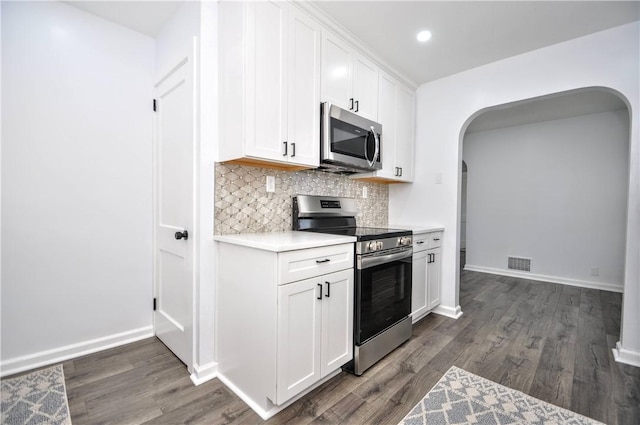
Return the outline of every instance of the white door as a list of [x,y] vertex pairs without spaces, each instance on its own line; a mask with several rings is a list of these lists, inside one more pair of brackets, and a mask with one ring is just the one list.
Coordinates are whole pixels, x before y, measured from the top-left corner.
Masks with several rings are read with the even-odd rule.
[[350,48],[347,44],[330,33],[322,31],[322,69],[321,76],[322,84],[321,89],[323,101],[330,102],[345,109],[354,110],[354,101],[351,90],[353,54]]
[[428,250],[429,255],[427,276],[428,284],[428,305],[430,310],[438,306],[440,303],[441,265],[441,250],[439,249],[434,249]]
[[167,74],[156,84],[155,143],[155,231],[155,259],[156,309],[154,317],[156,335],[190,370],[192,365],[193,260],[194,234],[194,172],[193,168],[195,148],[194,111],[194,55],[191,51]]
[[353,67],[353,96],[355,100],[354,110],[353,111],[362,116],[375,121],[377,120],[378,94],[378,70],[377,66],[362,56],[356,54]]
[[255,157],[287,162],[290,154],[286,132],[287,115],[287,92],[286,85],[287,77],[286,56],[287,2],[260,1],[246,4],[247,59],[246,78],[247,106],[247,155]]
[[321,285],[323,286],[321,347],[322,351],[321,362],[321,373],[323,377],[339,368],[353,358],[353,317],[354,295],[354,273],[352,268],[321,277]]
[[[413,148],[414,144],[414,95],[413,91],[398,83],[396,94],[397,119],[396,123],[395,160],[396,166],[400,167],[400,179],[407,181],[413,181],[414,156],[414,152]],[[385,133],[385,129],[383,125],[383,136]]]
[[320,278],[313,278],[279,286],[278,293],[277,376],[277,386],[276,404],[281,404],[320,379],[320,338],[322,306],[322,290]]
[[414,252],[412,266],[412,308],[411,308],[413,320],[421,316],[430,309],[430,301],[428,300],[427,287],[428,278],[427,271],[429,267],[428,260],[431,258],[426,251],[421,251],[419,252]]
[[304,13],[291,6],[289,21],[289,48],[288,61],[289,65],[288,84],[288,141],[290,145],[289,160],[293,163],[317,167],[319,163],[319,157],[320,143],[319,139],[320,117],[320,49],[321,29],[318,23]]
[[397,174],[397,167],[395,157],[396,133],[396,87],[397,83],[391,76],[381,71],[379,78],[379,86],[378,121],[382,126],[382,140],[381,157],[383,168],[377,174],[384,177],[395,178]]

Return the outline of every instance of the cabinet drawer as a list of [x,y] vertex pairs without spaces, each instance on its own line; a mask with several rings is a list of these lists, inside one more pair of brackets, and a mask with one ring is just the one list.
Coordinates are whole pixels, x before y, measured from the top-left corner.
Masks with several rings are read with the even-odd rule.
[[278,263],[279,277],[278,281],[280,285],[346,269],[354,267],[354,247],[352,243],[338,245],[285,252],[278,254]]
[[441,246],[442,238],[442,232],[429,232],[431,233],[415,234],[413,236],[413,248],[414,252],[419,252],[431,248],[436,248]]
[[423,234],[414,234],[413,237],[413,249],[414,253],[417,252],[423,251],[429,248],[429,241],[431,234],[429,233],[425,233]]
[[435,232],[427,234],[428,238],[428,246],[429,248],[433,248],[440,247],[442,244],[442,232]]

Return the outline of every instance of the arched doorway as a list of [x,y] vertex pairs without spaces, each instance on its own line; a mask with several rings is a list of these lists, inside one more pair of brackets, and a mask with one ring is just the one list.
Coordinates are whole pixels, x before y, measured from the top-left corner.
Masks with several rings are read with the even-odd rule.
[[[626,221],[629,186],[630,133],[630,118],[627,104],[611,91],[593,88],[574,91],[487,109],[470,118],[462,133],[460,181],[460,252],[460,268],[497,274],[619,292],[623,292],[625,275]],[[512,258],[529,260],[527,271],[511,268],[508,261]],[[468,166],[474,169],[473,178],[468,177]],[[538,251],[538,242],[545,247]]]

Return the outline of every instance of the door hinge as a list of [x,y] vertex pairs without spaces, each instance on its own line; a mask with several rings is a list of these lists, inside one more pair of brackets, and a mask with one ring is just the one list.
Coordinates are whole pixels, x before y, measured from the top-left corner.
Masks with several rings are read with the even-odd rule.
[[153,99],[153,111],[156,112],[157,110],[157,103],[156,99]]
[[157,301],[157,299],[155,298],[153,298],[153,311],[156,311]]

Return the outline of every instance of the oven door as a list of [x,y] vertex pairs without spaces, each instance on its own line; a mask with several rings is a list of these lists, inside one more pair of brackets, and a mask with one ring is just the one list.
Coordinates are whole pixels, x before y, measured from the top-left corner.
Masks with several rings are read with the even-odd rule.
[[356,295],[354,337],[356,345],[360,345],[395,323],[411,314],[412,249],[400,252],[381,256],[358,256],[356,272]]

